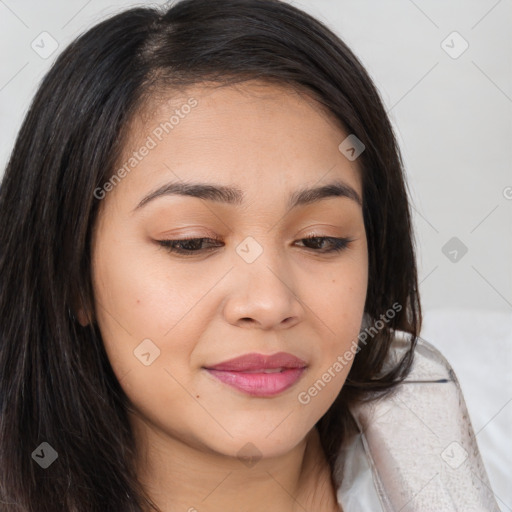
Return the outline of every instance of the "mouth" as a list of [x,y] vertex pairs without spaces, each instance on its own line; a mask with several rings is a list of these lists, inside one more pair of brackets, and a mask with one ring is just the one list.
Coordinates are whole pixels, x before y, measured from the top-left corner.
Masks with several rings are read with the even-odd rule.
[[203,368],[211,375],[220,381],[248,395],[258,397],[270,397],[278,395],[296,384],[303,374],[307,367],[307,363],[291,354],[281,352],[270,356],[259,354],[249,354],[209,367]]

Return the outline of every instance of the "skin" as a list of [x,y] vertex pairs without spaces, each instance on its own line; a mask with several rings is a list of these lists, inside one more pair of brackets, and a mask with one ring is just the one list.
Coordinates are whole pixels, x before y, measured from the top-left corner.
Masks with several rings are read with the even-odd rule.
[[[197,85],[171,97],[157,96],[132,120],[122,162],[145,143],[153,129],[193,97],[198,104],[104,197],[94,233],[92,255],[95,314],[113,370],[133,405],[130,415],[139,451],[138,472],[149,494],[162,511],[268,511],[339,510],[315,425],[340,392],[352,363],[346,364],[307,405],[298,401],[299,392],[307,391],[351,344],[360,331],[368,280],[367,242],[361,205],[348,197],[330,197],[289,211],[286,206],[289,195],[300,187],[325,185],[334,179],[342,180],[362,196],[360,169],[337,149],[348,134],[316,101],[289,88],[252,81],[218,88]],[[306,372],[293,387],[272,398],[251,397],[215,379],[203,368],[251,352],[270,354],[289,352],[309,363]],[[204,199],[174,195],[161,196],[136,209],[143,196],[170,181],[200,181],[236,186],[246,195],[241,205],[231,205]],[[188,257],[175,254],[158,244],[159,239],[220,238],[213,251],[198,252]],[[339,253],[321,253],[331,246],[328,240],[315,245],[302,241],[314,231],[314,236],[351,238],[349,245]],[[253,263],[247,263],[234,249],[250,235],[264,251]],[[133,353],[143,339],[151,339],[161,352],[147,367]],[[248,442],[256,463],[249,465],[237,455]],[[78,316],[83,325],[89,320],[82,309]]]

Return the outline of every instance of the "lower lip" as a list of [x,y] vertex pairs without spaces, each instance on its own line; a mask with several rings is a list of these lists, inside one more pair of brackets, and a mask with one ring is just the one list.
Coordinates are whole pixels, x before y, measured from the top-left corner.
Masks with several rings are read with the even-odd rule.
[[271,373],[249,373],[230,371],[225,371],[210,369],[206,369],[209,373],[224,383],[229,385],[251,396],[264,397],[268,397],[278,395],[295,384],[300,378],[306,368],[290,368],[281,372]]

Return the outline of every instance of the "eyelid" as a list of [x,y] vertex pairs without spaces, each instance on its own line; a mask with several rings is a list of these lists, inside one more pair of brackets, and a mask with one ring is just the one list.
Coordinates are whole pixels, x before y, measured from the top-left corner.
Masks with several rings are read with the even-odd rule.
[[[222,242],[222,238],[214,237],[185,236],[181,238],[160,240],[156,240],[160,246],[164,247],[168,252],[187,257],[199,256],[215,250],[219,246],[212,246],[202,249],[197,250],[187,249],[179,249],[171,244],[178,244],[182,242],[193,241],[201,241],[205,240],[213,242]],[[329,240],[335,247],[327,250],[319,250],[306,247],[307,251],[321,255],[335,255],[339,254],[349,247],[355,239],[347,237],[337,237],[325,235],[321,235],[311,232],[310,234],[296,239],[296,241],[303,242],[304,240],[319,239],[323,242],[325,240]]]

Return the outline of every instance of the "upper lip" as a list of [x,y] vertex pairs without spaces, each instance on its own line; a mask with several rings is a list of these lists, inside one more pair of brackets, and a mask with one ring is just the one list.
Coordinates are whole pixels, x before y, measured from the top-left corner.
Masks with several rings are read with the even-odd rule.
[[224,371],[249,371],[270,369],[301,368],[306,367],[307,363],[301,359],[289,353],[281,352],[271,355],[267,355],[256,353],[250,353],[220,363],[216,365],[207,367],[209,369]]

